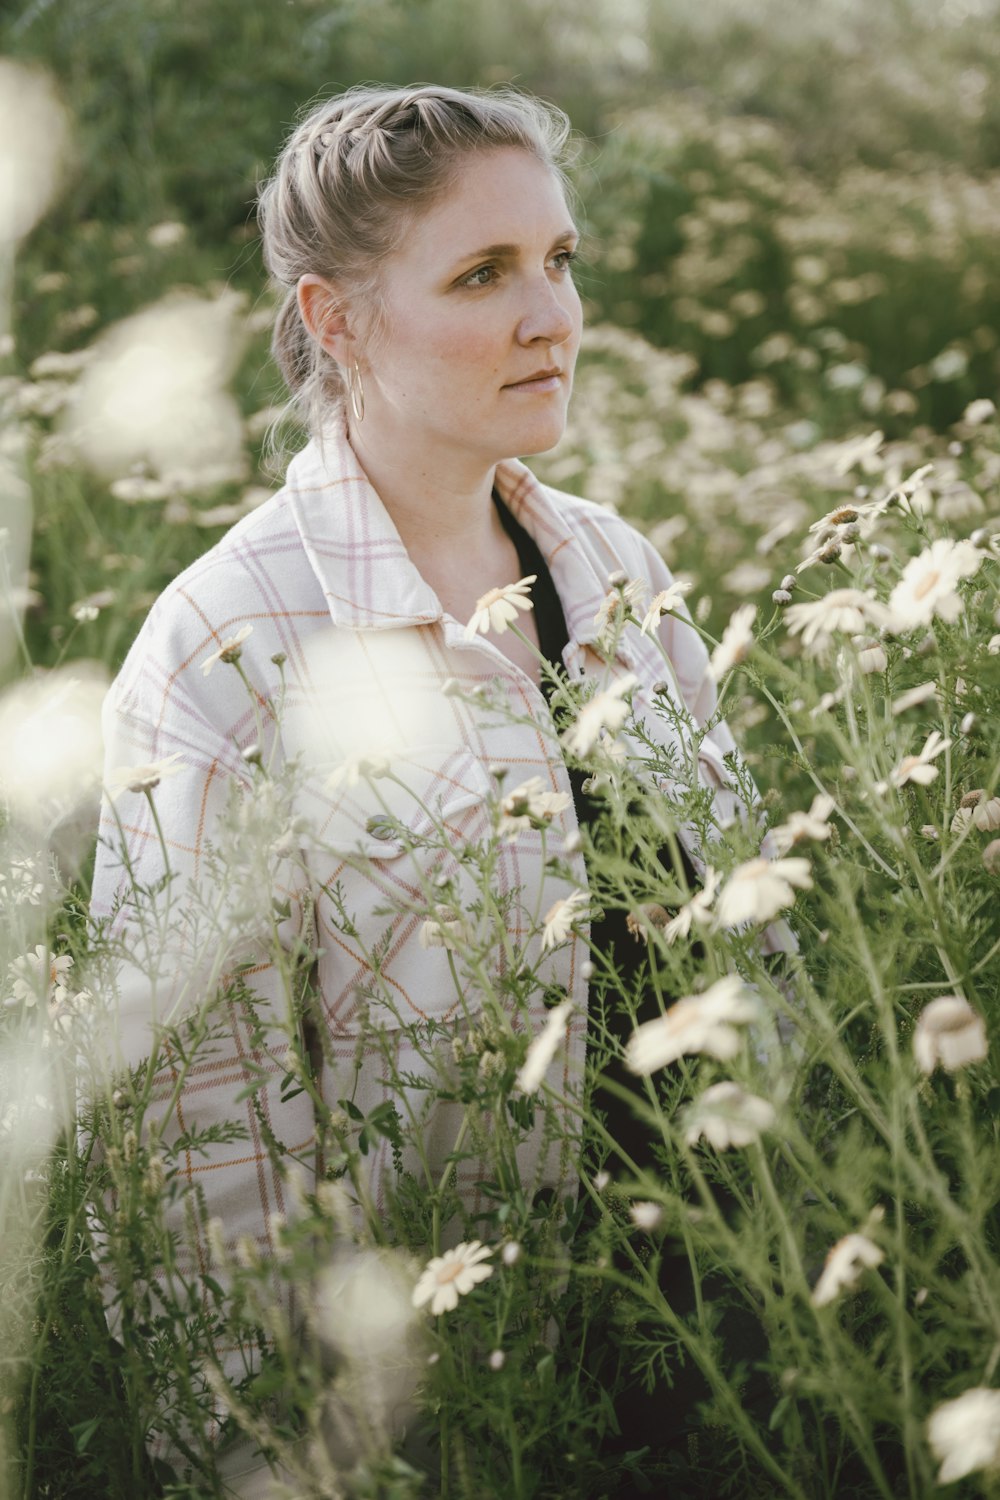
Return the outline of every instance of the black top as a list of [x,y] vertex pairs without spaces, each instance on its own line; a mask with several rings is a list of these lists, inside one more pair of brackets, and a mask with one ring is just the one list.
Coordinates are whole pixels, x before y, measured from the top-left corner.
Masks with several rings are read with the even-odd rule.
[[[493,496],[502,524],[517,549],[521,576],[537,575],[532,590],[533,607],[541,654],[549,663],[562,664],[562,652],[569,639],[563,608],[548,568],[534,539],[517,521],[494,489]],[[637,939],[628,931],[625,911],[607,909],[591,923],[591,941],[595,955],[612,957],[627,993],[632,993],[640,976],[650,976],[645,938]],[[648,1146],[645,1130],[634,1118],[626,1106],[607,1093],[599,1103],[611,1133],[640,1165],[648,1165]],[[587,772],[567,765],[579,825],[590,825],[602,804],[583,790]],[[609,990],[605,998],[605,1025],[622,1042],[632,1033],[633,1023],[623,1005],[614,1003],[614,996]],[[642,986],[636,1020],[650,1019],[659,1013],[659,1003],[650,982]],[[694,890],[700,882],[683,846],[677,843],[689,887]],[[633,1082],[619,1063],[608,1066],[604,1072],[623,1083]],[[673,868],[670,850],[665,846],[657,852],[665,871]],[[543,679],[543,690],[549,698],[553,683]]]

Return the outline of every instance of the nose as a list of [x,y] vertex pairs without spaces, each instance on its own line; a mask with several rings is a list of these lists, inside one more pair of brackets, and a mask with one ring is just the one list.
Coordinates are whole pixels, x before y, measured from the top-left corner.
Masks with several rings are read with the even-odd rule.
[[571,337],[576,325],[574,307],[570,305],[570,298],[578,305],[578,294],[571,282],[555,287],[546,275],[533,280],[530,291],[526,293],[526,308],[518,325],[517,336],[520,343],[528,345],[540,340],[554,346],[561,344]]

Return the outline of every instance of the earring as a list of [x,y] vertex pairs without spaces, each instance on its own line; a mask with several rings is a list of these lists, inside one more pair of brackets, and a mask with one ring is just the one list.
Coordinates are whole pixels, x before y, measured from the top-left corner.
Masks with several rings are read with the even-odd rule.
[[348,375],[348,392],[355,417],[359,423],[363,421],[365,410],[365,400],[362,379],[357,359],[355,358]]

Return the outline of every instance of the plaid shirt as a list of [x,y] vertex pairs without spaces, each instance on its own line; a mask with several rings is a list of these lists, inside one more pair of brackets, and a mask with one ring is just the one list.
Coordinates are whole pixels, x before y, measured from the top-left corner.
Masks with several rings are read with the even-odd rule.
[[[168,1134],[238,1118],[246,1139],[183,1160],[183,1176],[202,1188],[230,1246],[245,1234],[272,1255],[271,1217],[288,1212],[287,1187],[271,1164],[252,1099],[233,1102],[263,1068],[269,1079],[256,1101],[274,1135],[300,1160],[312,1162],[314,1126],[307,1094],[280,1101],[287,1044],[278,1027],[289,1011],[281,976],[267,955],[272,894],[284,902],[277,933],[287,946],[300,937],[317,947],[318,1022],[328,1033],[328,1060],[321,1077],[325,1100],[351,1099],[366,1114],[387,1096],[384,1056],[373,1046],[357,1056],[377,949],[381,1006],[377,1007],[396,1065],[403,1075],[427,1069],[402,1026],[417,1018],[475,1022],[475,989],[458,994],[445,946],[423,946],[423,917],[412,910],[431,881],[451,878],[450,902],[474,901],[468,870],[450,851],[491,832],[486,799],[503,764],[508,790],[536,775],[547,790],[570,792],[544,694],[485,636],[465,639],[465,622],[449,617],[409,556],[343,432],[312,442],[292,461],[282,490],[239,523],[156,601],[108,696],[105,713],[108,770],[178,755],[153,794],[173,877],[163,898],[184,918],[195,886],[210,908],[163,954],[122,968],[118,1016],[119,1062],[134,1066],[149,1054],[155,1019],[175,1019],[203,999],[209,953],[214,979],[242,961],[265,1031],[254,1032],[237,1004],[228,1005],[225,1029],[177,1092],[168,1059],[155,1079]],[[626,521],[598,505],[547,487],[518,461],[500,463],[496,488],[516,519],[534,538],[547,562],[567,620],[570,679],[637,677],[632,708],[651,736],[676,751],[679,777],[697,776],[715,795],[720,821],[742,809],[721,757],[736,748],[724,723],[694,753],[683,723],[703,725],[715,709],[707,652],[683,607],[663,617],[658,635],[673,667],[674,681],[655,642],[634,629],[623,632],[617,658],[609,667],[594,646],[609,574],[644,579],[652,596],[673,581],[651,544]],[[537,917],[587,879],[581,854],[568,852],[569,884],[545,864],[577,827],[573,802],[545,833],[528,829],[501,847],[491,887],[504,902],[510,946],[496,945],[497,972],[527,960],[574,1004],[565,1045],[559,1048],[548,1080],[562,1093],[572,1093],[582,1077],[588,995],[586,925],[542,956]],[[245,805],[267,817],[246,749],[308,768],[272,856],[271,885],[255,913],[253,895],[212,865],[211,846],[233,783],[249,794]],[[93,913],[128,936],[129,908],[121,903],[132,882],[153,884],[165,873],[160,836],[145,796],[128,791],[104,806],[94,882]],[[395,1102],[422,1119],[425,1147],[438,1170],[454,1148],[462,1106],[439,1102],[428,1116],[425,1091]],[[537,1132],[520,1151],[522,1180],[528,1190],[572,1182],[573,1164]],[[394,1170],[386,1141],[366,1156],[374,1208],[381,1208]],[[460,1163],[456,1183],[466,1205],[475,1214],[483,1162]],[[248,625],[238,666],[218,662],[204,673],[204,659]],[[352,774],[360,758],[387,755],[393,775],[374,780]],[[664,677],[681,715],[670,722],[651,708]],[[542,1025],[541,994],[514,1024]],[[789,946],[781,923],[763,936],[767,949]],[[704,867],[691,829],[680,831],[697,868]],[[300,853],[287,824],[309,828]],[[437,827],[446,834],[436,849],[421,841]],[[407,1150],[403,1165],[420,1173],[419,1159]]]

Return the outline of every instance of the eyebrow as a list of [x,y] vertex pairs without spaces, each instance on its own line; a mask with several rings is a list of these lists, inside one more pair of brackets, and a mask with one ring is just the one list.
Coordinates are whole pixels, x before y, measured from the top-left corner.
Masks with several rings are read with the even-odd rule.
[[[519,254],[521,247],[515,244],[501,243],[484,247],[467,253],[458,258],[455,263],[456,268],[470,261],[485,259],[513,259]],[[567,239],[579,239],[580,233],[575,227],[571,226],[562,231],[554,240],[550,248],[554,249]]]

